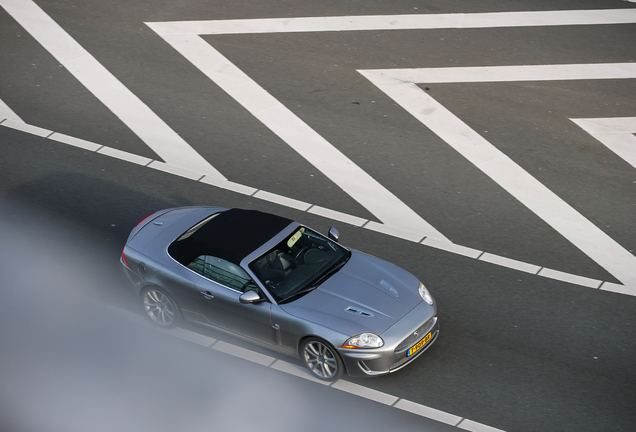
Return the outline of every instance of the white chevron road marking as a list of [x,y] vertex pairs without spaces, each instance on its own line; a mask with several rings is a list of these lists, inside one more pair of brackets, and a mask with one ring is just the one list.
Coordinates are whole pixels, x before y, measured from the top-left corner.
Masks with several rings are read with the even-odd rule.
[[[202,39],[199,35],[220,34],[350,31],[378,30],[554,26],[636,23],[636,9],[560,11],[376,16],[312,17],[304,18],[146,23],[293,148],[376,216],[382,224],[296,201],[292,207],[334,218],[366,228],[452,252],[484,260],[491,255],[454,244],[340,152]],[[216,186],[248,194],[257,193],[258,197],[289,206],[291,199],[230,182],[197,153],[75,41],[31,0],[0,0],[0,5],[100,100],[149,145],[165,162],[153,161],[103,146],[95,147],[99,153],[119,158]],[[625,274],[626,263],[631,264],[633,256],[627,256],[602,233],[581,216],[573,230],[584,228],[596,236],[589,245],[580,241],[577,246],[593,254],[602,265],[623,282],[633,286],[633,276]],[[531,265],[540,275],[596,288],[601,282]],[[0,118],[5,118],[3,125],[24,131],[23,121],[3,102],[0,106]],[[55,133],[48,138],[80,147],[95,146],[78,139]],[[636,288],[604,282],[601,288],[636,296]],[[560,79],[572,73],[569,64],[551,68],[552,75],[544,79]],[[519,66],[507,70],[510,75],[521,74],[515,79],[528,79],[529,66]],[[619,256],[618,262],[612,267],[602,255],[608,250],[597,250],[609,245],[609,257]],[[494,165],[516,171],[516,164],[492,160]],[[489,80],[489,68],[480,68],[481,80]],[[510,177],[510,172],[505,170],[498,174],[491,167],[493,177]],[[463,74],[462,67],[442,72]],[[567,238],[578,241],[582,237],[575,232]],[[412,77],[402,77],[407,85],[415,82]],[[626,75],[613,78],[628,78],[632,72],[628,65]],[[506,266],[511,263],[498,260],[496,264]],[[522,192],[523,186],[508,184]],[[478,164],[483,156],[473,155]],[[558,226],[558,216],[550,221]]]
[[[617,79],[636,78],[636,63],[623,63],[619,64],[599,64],[514,66],[365,70],[358,71],[416,118],[537,215],[636,294],[636,257],[537,180],[422,89],[416,84],[451,83],[574,80]],[[583,123],[590,128],[590,123]]]
[[612,24],[636,22],[636,10],[630,9],[602,10],[514,12],[458,14],[432,14],[322,17],[305,17],[301,18],[156,22],[145,23],[152,29],[291,147],[379,219],[383,223],[367,222],[366,228],[416,241],[422,241],[421,234],[431,239],[451,244],[446,237],[354,163],[203,39],[200,35],[262,33],[318,32],[381,30],[547,26]]

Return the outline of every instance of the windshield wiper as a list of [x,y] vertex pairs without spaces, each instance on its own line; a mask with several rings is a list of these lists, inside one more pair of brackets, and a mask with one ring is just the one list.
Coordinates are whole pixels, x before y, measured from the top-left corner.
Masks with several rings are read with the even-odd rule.
[[304,289],[297,292],[282,300],[280,303],[285,303],[292,299],[312,291],[318,287],[323,281],[336,272],[342,267],[346,264],[347,260],[343,260],[335,265],[317,279],[314,282],[310,287]]
[[286,303],[292,299],[312,291],[318,287],[316,286],[311,286],[311,287],[301,290],[287,297],[281,301],[280,300],[280,304],[282,304]]
[[347,260],[343,260],[338,263],[331,268],[317,279],[312,285],[313,288],[315,288],[326,279],[337,271],[346,264]]

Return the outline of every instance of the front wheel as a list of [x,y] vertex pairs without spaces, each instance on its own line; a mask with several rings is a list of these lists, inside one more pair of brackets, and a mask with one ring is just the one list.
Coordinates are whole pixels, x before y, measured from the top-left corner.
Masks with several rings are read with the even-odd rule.
[[180,314],[179,308],[173,298],[161,289],[154,287],[145,289],[142,293],[141,298],[144,309],[151,320],[160,327],[165,328],[169,328],[173,327],[179,322]]
[[303,342],[301,349],[302,358],[306,366],[315,377],[325,381],[334,381],[339,378],[343,371],[344,367],[341,359],[333,347],[324,341],[316,338],[310,338]]

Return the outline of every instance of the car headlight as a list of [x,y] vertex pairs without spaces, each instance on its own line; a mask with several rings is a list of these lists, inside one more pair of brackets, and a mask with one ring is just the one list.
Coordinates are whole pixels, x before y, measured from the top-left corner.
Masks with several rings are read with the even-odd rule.
[[384,343],[381,337],[372,333],[361,333],[361,334],[354,336],[350,338],[343,344],[343,348],[376,348],[383,347]]
[[420,295],[424,301],[425,301],[429,304],[433,306],[434,300],[426,288],[423,283],[420,282],[418,290]]

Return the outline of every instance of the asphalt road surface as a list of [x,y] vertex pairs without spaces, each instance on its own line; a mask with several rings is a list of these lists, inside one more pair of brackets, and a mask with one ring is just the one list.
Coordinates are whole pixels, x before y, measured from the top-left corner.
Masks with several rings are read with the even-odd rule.
[[[296,219],[322,232],[338,226],[343,244],[401,265],[423,281],[438,301],[441,334],[434,346],[409,367],[389,376],[351,382],[474,422],[473,430],[636,431],[636,78],[636,3],[628,1],[488,1],[294,2],[148,1],[129,2],[0,0],[0,281],[2,300],[0,323],[0,425],[3,430],[232,430],[247,428],[320,430],[359,426],[367,429],[454,430],[451,426],[153,332],[129,318],[139,312],[137,301],[121,278],[118,260],[127,235],[139,220],[158,209],[186,205],[215,205],[256,209]],[[273,353],[203,330],[187,329],[277,358]]]

